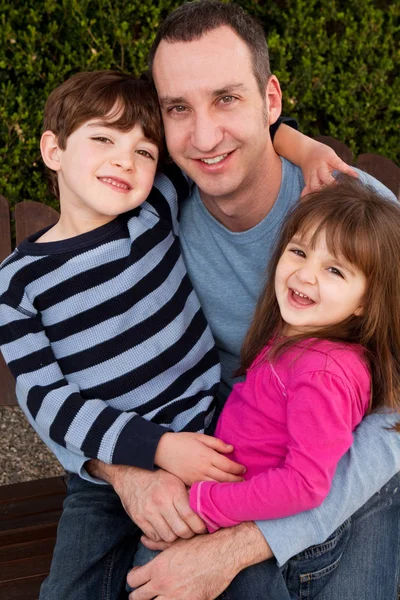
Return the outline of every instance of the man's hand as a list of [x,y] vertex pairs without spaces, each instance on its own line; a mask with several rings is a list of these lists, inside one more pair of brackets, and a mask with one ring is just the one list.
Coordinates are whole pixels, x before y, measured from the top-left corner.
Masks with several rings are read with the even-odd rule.
[[92,459],[87,467],[88,472],[110,483],[117,493],[126,512],[149,539],[171,542],[179,537],[188,539],[196,534],[204,533],[206,529],[202,520],[189,506],[188,493],[183,482],[173,475],[160,470],[153,472],[133,467],[118,465],[108,465]]
[[162,435],[158,444],[154,462],[163,469],[175,475],[189,486],[198,481],[211,480],[221,482],[239,482],[243,480],[244,467],[222,455],[233,451],[233,446],[225,443],[219,439],[203,434],[185,432],[177,433],[168,432]]
[[272,557],[272,552],[259,530],[253,523],[243,523],[237,527],[219,530],[216,534],[197,536],[189,540],[179,540],[146,565],[132,570],[127,577],[130,586],[137,589],[129,595],[129,600],[150,600],[154,598],[161,600],[212,600],[218,597],[228,586],[233,579],[242,569]]

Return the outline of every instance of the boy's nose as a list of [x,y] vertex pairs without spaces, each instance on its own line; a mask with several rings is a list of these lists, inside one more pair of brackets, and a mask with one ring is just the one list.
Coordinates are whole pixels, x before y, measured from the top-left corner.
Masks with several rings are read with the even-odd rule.
[[128,154],[127,154],[123,156],[121,155],[112,159],[110,161],[112,165],[128,171],[133,171],[134,169],[134,160],[132,156]]

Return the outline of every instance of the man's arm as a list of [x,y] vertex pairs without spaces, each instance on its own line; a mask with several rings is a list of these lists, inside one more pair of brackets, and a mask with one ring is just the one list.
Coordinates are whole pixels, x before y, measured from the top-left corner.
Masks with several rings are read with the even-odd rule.
[[245,568],[272,557],[271,550],[254,523],[242,523],[236,527],[221,530],[211,535],[196,536],[190,540],[179,540],[146,565],[130,572],[128,582],[131,587],[138,588],[129,595],[130,600],[150,600],[156,597],[161,597],[165,600],[212,600],[224,591],[236,575]]
[[186,487],[182,481],[173,475],[162,470],[152,472],[134,467],[129,467],[122,465],[108,465],[97,460],[90,460],[85,467],[91,476],[101,479],[111,484],[118,495],[125,510],[130,517],[150,539],[172,542],[178,537],[189,538],[196,534],[204,533],[205,527],[201,519],[190,509]]

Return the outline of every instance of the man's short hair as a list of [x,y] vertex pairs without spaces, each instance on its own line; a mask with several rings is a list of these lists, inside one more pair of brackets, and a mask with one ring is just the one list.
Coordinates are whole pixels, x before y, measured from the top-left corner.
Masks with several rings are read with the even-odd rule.
[[[163,149],[163,130],[158,101],[154,88],[151,83],[143,79],[138,79],[130,75],[115,71],[105,70],[99,71],[77,73],[64,82],[51,93],[46,103],[44,113],[43,131],[50,130],[56,135],[58,144],[61,149],[65,150],[69,136],[84,123],[95,118],[105,119],[108,124],[122,131],[129,131],[137,124],[141,126],[146,136],[158,145],[161,153]],[[54,171],[49,170],[49,191],[59,199],[57,176]]]
[[265,33],[261,24],[255,19],[249,15],[237,4],[226,4],[216,0],[198,0],[191,2],[186,2],[171,13],[161,25],[149,53],[149,72],[152,74],[154,60],[157,49],[162,40],[172,43],[177,42],[188,42],[200,39],[205,34],[220,27],[226,26],[231,28],[246,44],[251,52],[253,72],[259,88],[261,96],[264,97],[267,84],[271,74],[269,60],[269,56]]

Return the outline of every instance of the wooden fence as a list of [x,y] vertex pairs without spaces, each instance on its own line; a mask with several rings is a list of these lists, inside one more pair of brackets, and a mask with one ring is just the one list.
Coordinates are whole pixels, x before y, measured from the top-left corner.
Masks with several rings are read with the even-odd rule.
[[[320,136],[316,139],[332,147],[341,158],[349,164],[353,164],[362,170],[370,174],[387,186],[399,198],[400,196],[400,168],[394,163],[385,157],[373,154],[362,154],[354,161],[352,151],[342,142],[326,136]],[[57,221],[59,216],[55,210],[46,205],[36,202],[27,201],[16,204],[14,212],[14,216],[16,231],[16,241],[17,245],[29,235]],[[8,201],[0,194],[0,262],[10,254],[12,249],[11,242],[10,213]],[[16,405],[15,390],[15,383],[0,354],[0,405]]]

